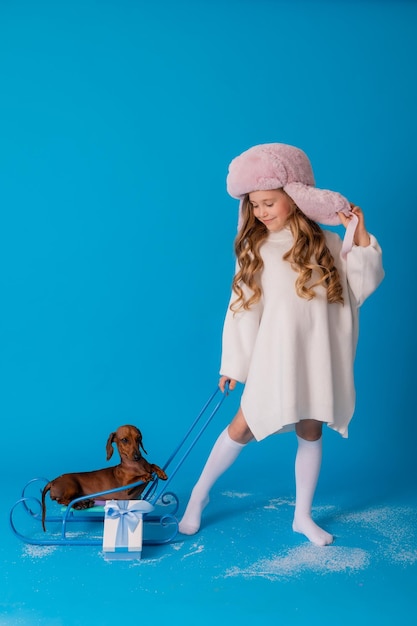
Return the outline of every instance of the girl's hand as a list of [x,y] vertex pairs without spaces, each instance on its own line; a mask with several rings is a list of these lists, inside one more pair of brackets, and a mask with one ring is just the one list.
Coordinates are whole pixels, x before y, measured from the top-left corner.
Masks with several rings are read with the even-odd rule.
[[[352,213],[354,213],[358,218],[358,223],[355,232],[354,239],[354,243],[359,246],[366,247],[370,245],[370,237],[368,231],[366,230],[363,211],[360,207],[356,206],[352,203],[350,203]],[[344,227],[347,228],[348,225],[351,218],[351,216],[346,216],[343,212],[338,213],[338,214]]]
[[235,388],[236,384],[237,381],[226,376],[221,376],[218,385],[223,394],[224,392],[226,383],[229,383],[229,390],[231,391]]

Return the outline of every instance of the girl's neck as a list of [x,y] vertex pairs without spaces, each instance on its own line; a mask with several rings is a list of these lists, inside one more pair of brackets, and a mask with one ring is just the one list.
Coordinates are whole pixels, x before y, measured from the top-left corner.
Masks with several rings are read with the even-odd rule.
[[267,240],[270,241],[281,241],[290,239],[292,236],[291,230],[288,225],[282,229],[278,231],[273,232],[269,232]]

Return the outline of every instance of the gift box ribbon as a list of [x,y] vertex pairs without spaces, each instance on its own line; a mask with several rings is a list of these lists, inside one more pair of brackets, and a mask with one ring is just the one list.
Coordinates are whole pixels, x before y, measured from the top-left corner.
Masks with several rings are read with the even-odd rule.
[[116,536],[116,546],[128,546],[128,530],[134,532],[144,513],[144,507],[139,504],[131,504],[127,501],[121,501],[119,502],[115,502],[107,508],[106,516],[112,519],[119,519]]

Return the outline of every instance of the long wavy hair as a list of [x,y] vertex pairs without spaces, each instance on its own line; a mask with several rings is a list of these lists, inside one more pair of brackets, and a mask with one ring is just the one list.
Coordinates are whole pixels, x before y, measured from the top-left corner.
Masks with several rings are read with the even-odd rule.
[[[343,291],[338,272],[335,266],[333,257],[326,244],[323,231],[318,224],[309,218],[298,208],[290,197],[286,194],[290,204],[291,210],[287,220],[287,224],[293,235],[294,245],[283,255],[283,259],[291,264],[292,268],[298,275],[295,281],[295,289],[298,296],[310,300],[316,296],[316,288],[323,287],[327,292],[327,299],[329,303],[343,303]],[[263,262],[260,252],[260,248],[268,236],[268,229],[255,216],[248,195],[242,201],[242,224],[234,243],[235,254],[238,262],[239,269],[233,280],[232,288],[237,297],[230,307],[232,311],[236,312],[242,309],[247,310],[259,301],[262,295],[260,283],[260,274],[263,267]],[[311,283],[313,272],[317,278]]]

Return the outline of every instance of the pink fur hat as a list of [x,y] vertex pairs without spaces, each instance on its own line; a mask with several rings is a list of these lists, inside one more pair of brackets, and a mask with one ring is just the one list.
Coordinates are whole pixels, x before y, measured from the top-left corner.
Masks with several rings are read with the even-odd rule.
[[352,214],[349,202],[346,198],[337,192],[316,188],[313,172],[309,159],[303,151],[293,146],[280,143],[270,143],[255,146],[245,151],[230,162],[227,179],[227,191],[232,197],[242,200],[245,195],[253,191],[268,190],[281,188],[288,194],[303,213],[318,223],[329,225],[339,225],[341,222],[338,211],[352,217],[346,235],[344,243],[344,254],[351,249],[354,231],[357,223],[357,218]]

